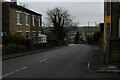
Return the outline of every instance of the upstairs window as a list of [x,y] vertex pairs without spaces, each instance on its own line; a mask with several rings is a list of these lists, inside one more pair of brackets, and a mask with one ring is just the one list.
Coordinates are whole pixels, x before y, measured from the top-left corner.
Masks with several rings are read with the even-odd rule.
[[21,18],[21,12],[20,11],[16,11],[17,23],[17,25],[22,25],[22,24],[21,21],[22,23]]
[[32,19],[33,23],[32,21],[34,27],[35,25],[35,16],[32,16]]
[[38,18],[38,25],[40,28],[41,24],[41,18]]
[[26,26],[29,26],[30,24],[30,19],[29,14],[26,13]]

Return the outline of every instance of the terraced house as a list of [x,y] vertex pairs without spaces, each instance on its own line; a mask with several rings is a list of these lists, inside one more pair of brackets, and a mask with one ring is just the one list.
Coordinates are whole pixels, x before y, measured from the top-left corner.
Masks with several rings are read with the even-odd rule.
[[22,34],[26,39],[32,39],[34,43],[38,42],[38,36],[39,32],[41,32],[40,26],[41,28],[42,24],[42,15],[33,11],[23,7],[16,4],[16,2],[3,2],[2,5],[2,29],[3,35],[6,35],[18,33]]

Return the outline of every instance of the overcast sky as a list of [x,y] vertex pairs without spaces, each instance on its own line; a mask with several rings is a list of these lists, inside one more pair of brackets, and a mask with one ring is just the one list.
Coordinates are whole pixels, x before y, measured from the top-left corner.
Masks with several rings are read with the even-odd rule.
[[[74,18],[75,16],[75,19],[73,19],[81,24],[79,25],[87,25],[88,23],[89,20],[90,25],[95,25],[95,22],[99,23],[104,22],[104,3],[102,2],[96,2],[99,0],[94,1],[96,0],[91,0],[91,2],[82,2],[84,0],[78,0],[81,1],[81,2],[70,2],[67,0],[69,2],[63,2],[63,0],[60,1],[62,2],[55,2],[51,0],[53,2],[27,2],[28,5],[29,3],[29,8],[32,9],[32,10],[42,14],[43,18],[43,22],[46,23],[45,16],[46,18],[46,13],[47,9],[52,9],[56,7],[62,7],[66,9]],[[22,0],[16,0],[19,2]],[[59,1],[61,0],[57,0]],[[76,0],[72,0],[74,1]]]

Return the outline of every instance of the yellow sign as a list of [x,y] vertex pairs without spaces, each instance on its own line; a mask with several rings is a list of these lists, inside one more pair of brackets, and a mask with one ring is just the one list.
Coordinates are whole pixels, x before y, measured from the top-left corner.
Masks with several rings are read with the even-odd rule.
[[111,23],[111,16],[106,16],[105,19],[105,23]]

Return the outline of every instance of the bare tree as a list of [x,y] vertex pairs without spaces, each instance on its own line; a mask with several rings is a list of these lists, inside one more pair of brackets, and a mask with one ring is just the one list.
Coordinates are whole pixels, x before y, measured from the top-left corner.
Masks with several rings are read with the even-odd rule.
[[19,2],[18,4],[23,7],[29,9],[30,7],[28,3]]
[[67,29],[66,31],[65,28],[72,25],[70,24],[73,24],[73,18],[72,17],[67,10],[64,9],[59,7],[55,7],[57,8],[53,8],[52,10],[47,10],[46,14],[47,12],[47,19],[50,24],[51,22],[52,27],[53,25],[53,30],[52,30],[55,34],[57,39],[60,40],[64,40],[64,38],[66,34]]

